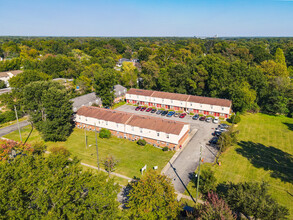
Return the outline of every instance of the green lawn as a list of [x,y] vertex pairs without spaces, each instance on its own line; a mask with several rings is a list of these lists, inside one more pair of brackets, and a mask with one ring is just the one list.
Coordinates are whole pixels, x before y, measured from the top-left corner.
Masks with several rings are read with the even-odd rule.
[[[243,181],[256,181],[258,182],[265,181],[269,183],[270,193],[279,203],[290,209],[290,217],[293,218],[293,133],[293,119],[282,116],[273,116],[262,114],[247,114],[241,117],[241,121],[237,127],[240,132],[238,145],[227,150],[220,158],[221,166],[216,165],[211,167],[215,172],[218,183],[229,181],[235,182],[235,183]],[[194,193],[193,183],[190,183],[187,188]]]
[[[143,147],[138,145],[134,142],[128,140],[112,137],[109,139],[102,139],[98,138],[99,159],[102,160],[108,155],[112,155],[119,161],[115,171],[116,172],[132,178],[135,176],[140,177],[140,169],[146,164],[148,169],[158,165],[158,171],[162,170],[174,153],[170,151],[166,152],[149,145]],[[51,146],[64,146],[71,152],[73,156],[76,156],[82,160],[82,162],[92,165],[97,166],[97,160],[95,144],[95,133],[92,131],[87,131],[88,145],[93,145],[87,148],[85,146],[85,137],[84,130],[78,129],[76,128],[66,142],[56,142],[58,143],[49,142],[45,143],[50,151]],[[43,141],[36,130],[34,130],[28,142],[31,143],[41,141]],[[19,141],[19,137],[18,130],[4,137],[18,141]],[[23,140],[27,137],[31,127],[26,127],[22,129],[22,134]],[[102,162],[100,163],[102,168],[103,168]]]

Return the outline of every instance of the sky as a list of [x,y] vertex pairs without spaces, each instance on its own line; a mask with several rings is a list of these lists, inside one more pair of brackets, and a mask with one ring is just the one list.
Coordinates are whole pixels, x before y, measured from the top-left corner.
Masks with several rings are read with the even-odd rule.
[[293,36],[293,0],[181,0],[0,0],[0,36],[120,36],[168,36],[209,37],[217,35],[220,37],[243,36]]

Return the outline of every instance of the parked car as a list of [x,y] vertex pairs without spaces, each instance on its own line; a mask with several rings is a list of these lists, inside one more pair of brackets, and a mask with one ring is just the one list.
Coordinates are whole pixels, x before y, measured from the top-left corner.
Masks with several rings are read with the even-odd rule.
[[197,115],[196,113],[192,118],[193,120],[197,120],[199,117],[198,113]]
[[170,111],[167,115],[167,117],[171,117],[176,113],[174,111]]
[[179,117],[180,118],[184,118],[187,114],[186,113],[182,113]]
[[142,111],[143,111],[147,108],[145,107],[143,107],[139,110]]
[[153,108],[148,108],[147,107],[146,112],[150,112],[152,109]]
[[174,117],[179,117],[180,115],[180,113],[176,113],[175,112]]
[[137,111],[139,111],[141,108],[141,106],[138,106],[134,109]]
[[155,113],[157,110],[156,109],[152,109],[151,112],[151,113]]
[[159,110],[155,113],[159,115],[160,114],[164,111],[161,110]]
[[213,123],[218,124],[219,122],[219,117],[215,117],[213,120]]
[[203,116],[198,119],[201,121],[205,121],[207,119],[205,118],[207,117]]
[[219,138],[217,137],[213,137],[210,141],[209,139],[209,143],[212,144],[217,144]]
[[212,121],[212,117],[207,117],[206,120],[206,122],[210,123]]
[[220,124],[219,126],[223,128],[228,129],[230,126],[226,124]]
[[212,134],[215,136],[219,137],[222,133],[221,131],[216,131]]
[[163,116],[167,115],[168,113],[168,111],[164,111],[160,114]]

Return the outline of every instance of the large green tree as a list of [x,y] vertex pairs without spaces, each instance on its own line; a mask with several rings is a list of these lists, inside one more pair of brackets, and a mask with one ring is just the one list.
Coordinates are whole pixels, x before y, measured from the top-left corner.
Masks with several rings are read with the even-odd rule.
[[64,86],[57,82],[49,81],[36,81],[38,82],[33,82],[24,87],[23,92],[23,103],[24,111],[30,115],[30,119],[34,124],[37,129],[41,134],[45,141],[63,141],[67,139],[72,130],[72,117],[73,113],[72,108],[72,102],[68,101],[70,99],[66,90]]
[[43,155],[28,155],[24,156],[18,155],[15,159],[8,162],[0,162],[0,213],[1,219],[113,219],[117,218],[119,204],[116,200],[119,189],[118,185],[114,183],[113,179],[108,179],[106,174],[94,174],[89,171],[84,171],[79,164],[78,159],[69,160],[67,156],[56,151],[45,158]]
[[126,207],[129,207],[129,214],[131,218],[138,219],[174,219],[177,217],[179,210],[179,204],[176,199],[176,195],[173,187],[171,184],[171,180],[164,175],[162,175],[153,170],[148,170],[144,175],[138,182],[134,183],[130,192],[129,196],[129,201]]

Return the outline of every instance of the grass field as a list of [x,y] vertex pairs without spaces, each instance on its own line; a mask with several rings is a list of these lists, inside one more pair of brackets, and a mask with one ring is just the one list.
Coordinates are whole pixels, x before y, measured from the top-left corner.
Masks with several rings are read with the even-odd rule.
[[[132,178],[135,177],[141,177],[140,170],[146,164],[148,169],[154,166],[158,166],[158,171],[162,170],[174,153],[170,151],[166,152],[149,145],[142,147],[131,141],[114,137],[109,138],[111,139],[102,139],[98,137],[98,148],[100,161],[104,159],[109,155],[113,155],[118,161],[115,172],[119,173]],[[73,156],[76,156],[82,160],[82,162],[95,166],[97,166],[97,158],[95,144],[95,133],[92,131],[87,131],[87,142],[90,147],[86,148],[85,143],[85,137],[84,130],[78,129],[76,128],[66,142],[46,142],[49,151],[52,146],[64,146],[71,152]],[[39,142],[44,142],[36,130],[34,130],[29,139],[28,143]],[[5,136],[6,138],[19,141],[18,130]],[[22,129],[23,140],[27,137],[31,127],[26,127]],[[100,166],[104,168],[101,161]]]
[[[229,181],[235,182],[235,183],[243,181],[255,181],[260,182],[265,181],[269,183],[270,193],[278,202],[290,209],[290,218],[293,219],[293,133],[293,119],[281,116],[273,116],[262,114],[247,114],[241,117],[241,121],[237,127],[240,132],[238,145],[227,150],[220,158],[221,166],[211,166],[215,173],[218,183]],[[188,186],[189,190],[195,193],[194,184],[191,182]]]

